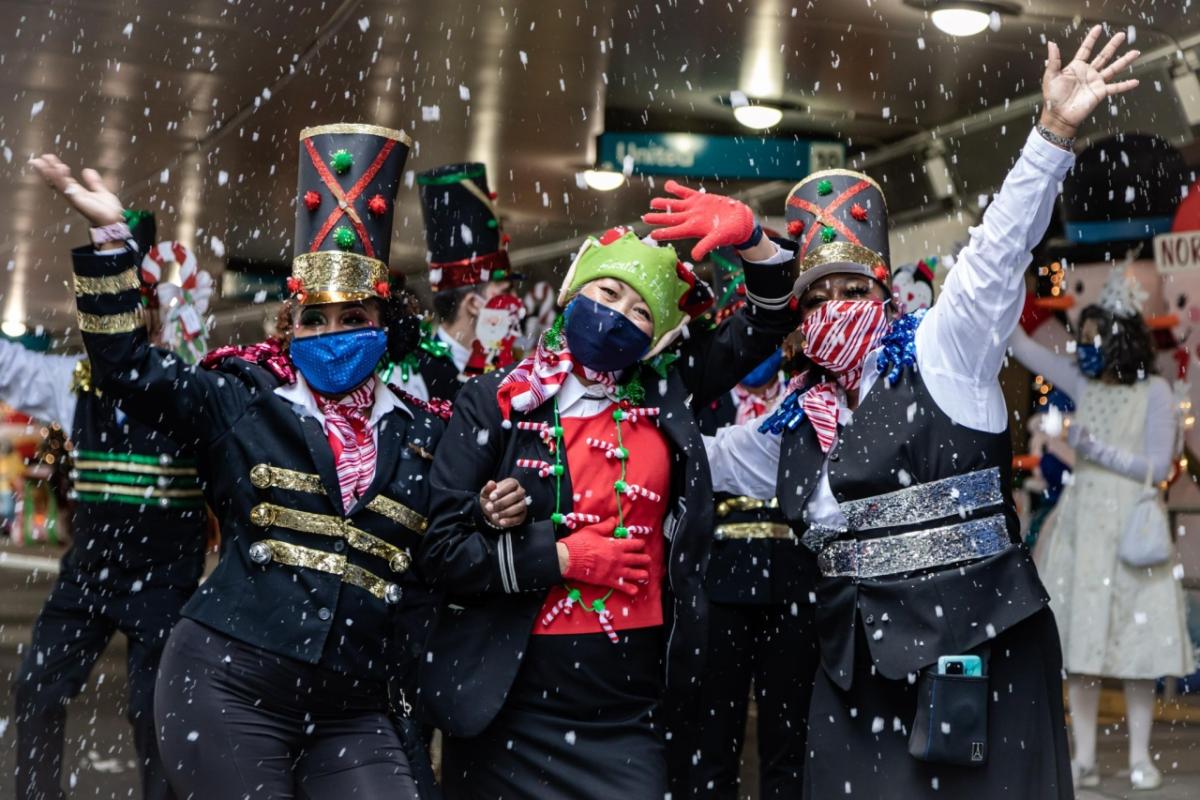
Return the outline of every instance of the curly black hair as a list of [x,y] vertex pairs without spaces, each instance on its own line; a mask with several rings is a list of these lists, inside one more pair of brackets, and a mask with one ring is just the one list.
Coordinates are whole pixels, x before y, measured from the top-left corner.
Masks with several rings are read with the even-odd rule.
[[1139,313],[1129,316],[1118,315],[1099,305],[1086,306],[1081,313],[1078,325],[1079,336],[1088,321],[1096,321],[1099,333],[1101,352],[1104,358],[1104,377],[1111,377],[1118,383],[1129,385],[1157,373],[1153,340],[1145,321]]

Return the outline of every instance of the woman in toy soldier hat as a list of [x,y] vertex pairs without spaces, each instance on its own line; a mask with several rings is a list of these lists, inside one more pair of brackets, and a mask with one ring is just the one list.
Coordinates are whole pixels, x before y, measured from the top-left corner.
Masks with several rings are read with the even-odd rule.
[[[667,757],[662,734],[672,706],[685,697],[701,667],[706,629],[702,578],[713,505],[703,445],[691,408],[730,390],[738,377],[770,354],[796,322],[788,303],[792,279],[786,265],[747,269],[748,307],[715,329],[680,338],[688,322],[711,305],[711,292],[673,250],[617,228],[584,243],[559,292],[563,315],[541,338],[534,353],[510,369],[492,371],[466,384],[455,401],[455,411],[431,475],[434,511],[417,560],[424,576],[449,595],[421,668],[423,706],[446,735],[442,778],[449,798],[568,798],[661,797],[667,792]],[[761,256],[775,252],[745,208],[748,226],[728,242]]]
[[1005,403],[997,377],[1024,300],[1023,272],[1048,223],[1058,186],[1074,159],[1070,144],[1077,128],[1104,98],[1132,89],[1137,81],[1114,78],[1137,57],[1136,50],[1114,60],[1123,33],[1092,58],[1101,29],[1096,26],[1066,66],[1051,42],[1043,84],[1045,104],[1040,122],[945,282],[940,300],[926,312],[890,319],[886,210],[880,188],[866,175],[841,170],[814,175],[797,185],[788,198],[789,231],[799,240],[801,276],[796,287],[803,316],[804,354],[813,366],[766,424],[721,430],[709,452],[717,488],[778,500],[795,533],[818,554],[817,614],[821,659],[808,718],[806,797],[935,798],[1073,798],[1061,692],[1062,654],[1046,593],[1022,541],[1009,490],[1011,458]]
[[[124,282],[141,258],[121,241],[74,251],[80,326],[98,385],[119,399],[126,412],[197,448],[206,498],[220,520],[223,552],[214,572],[189,602],[165,649],[154,701],[161,749],[175,791],[188,797],[416,796],[411,763],[389,717],[388,686],[399,690],[402,707],[433,597],[411,570],[412,552],[426,527],[427,469],[443,424],[421,404],[398,396],[375,374],[378,367],[410,346],[414,327],[392,301],[387,266],[394,198],[410,143],[403,132],[363,125],[332,125],[302,130],[296,247],[284,337],[246,348],[220,348],[198,370],[150,346],[140,322],[137,290]],[[98,228],[120,220],[118,198],[98,185],[63,193]],[[61,190],[72,184],[67,167],[46,161],[42,171]]]

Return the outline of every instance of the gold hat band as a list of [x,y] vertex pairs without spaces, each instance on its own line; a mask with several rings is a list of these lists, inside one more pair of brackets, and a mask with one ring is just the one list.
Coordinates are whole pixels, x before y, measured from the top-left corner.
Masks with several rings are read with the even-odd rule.
[[400,142],[411,149],[413,140],[402,130],[368,124],[346,123],[338,123],[304,128],[300,132],[299,139],[302,141],[311,137],[324,134],[364,134],[377,136]]
[[832,263],[851,263],[861,265],[869,269],[878,264],[882,264],[890,270],[890,266],[882,256],[874,251],[864,246],[844,241],[824,243],[810,250],[803,258],[800,263],[801,275],[815,268]]
[[293,260],[292,275],[301,281],[304,294],[303,304],[310,305],[337,302],[346,302],[379,296],[376,286],[388,280],[388,269],[382,261],[361,254],[336,251],[320,251],[296,255]]

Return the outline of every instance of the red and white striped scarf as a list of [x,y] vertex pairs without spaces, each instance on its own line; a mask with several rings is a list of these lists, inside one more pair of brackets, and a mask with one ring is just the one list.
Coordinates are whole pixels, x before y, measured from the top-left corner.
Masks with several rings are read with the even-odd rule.
[[497,392],[497,401],[502,415],[504,428],[511,427],[511,411],[528,414],[556,395],[571,372],[578,372],[588,379],[598,382],[610,390],[615,387],[617,375],[612,373],[597,372],[574,362],[563,335],[561,348],[553,350],[546,347],[544,334],[539,341],[535,352],[518,363],[501,382]]
[[877,300],[826,301],[805,319],[802,326],[805,340],[804,353],[812,361],[834,375],[836,382],[822,382],[809,389],[801,400],[802,408],[813,427],[823,452],[828,453],[836,440],[839,411],[839,393],[857,390],[861,382],[867,355],[878,346],[886,332],[885,302]]
[[776,379],[765,391],[761,390],[756,393],[745,388],[740,384],[734,388],[734,396],[737,404],[736,411],[735,424],[740,424],[760,417],[773,407],[781,392],[783,384]]
[[356,500],[367,492],[374,478],[377,458],[376,446],[370,427],[369,416],[373,404],[376,380],[373,376],[370,380],[338,400],[334,401],[314,392],[314,396],[324,417],[324,428],[333,450],[344,512],[348,512]]

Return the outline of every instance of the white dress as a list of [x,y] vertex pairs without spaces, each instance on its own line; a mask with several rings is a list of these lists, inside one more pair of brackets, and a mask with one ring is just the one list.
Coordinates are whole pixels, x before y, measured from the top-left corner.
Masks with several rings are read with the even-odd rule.
[[1175,404],[1167,381],[1155,376],[1131,385],[1113,385],[1086,379],[1070,360],[1056,355],[1018,333],[1012,343],[1015,355],[1025,366],[1043,374],[1076,401],[1075,425],[1081,426],[1073,481],[1066,487],[1045,531],[1048,541],[1038,566],[1060,629],[1065,669],[1070,673],[1125,679],[1152,679],[1167,675],[1185,676],[1195,670],[1194,654],[1186,628],[1184,595],[1176,572],[1177,558],[1152,568],[1132,568],[1117,558],[1119,540],[1149,472],[1155,482],[1167,477],[1175,451],[1178,424]]

